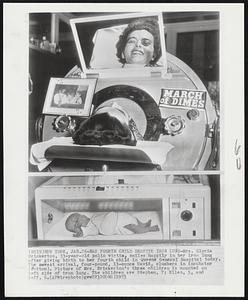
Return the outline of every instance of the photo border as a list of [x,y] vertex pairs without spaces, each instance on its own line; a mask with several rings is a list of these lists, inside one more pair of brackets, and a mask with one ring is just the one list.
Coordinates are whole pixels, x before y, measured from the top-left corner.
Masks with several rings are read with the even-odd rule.
[[[109,20],[114,20],[134,18],[143,17],[158,17],[158,22],[160,35],[161,51],[161,55],[163,66],[159,66],[155,68],[156,72],[160,70],[163,74],[167,72],[167,65],[165,36],[162,12],[155,13],[137,13],[119,14],[115,14],[106,16],[106,15],[94,17],[76,18],[70,19],[70,22],[72,31],[76,45],[77,50],[83,73],[104,74],[108,73],[111,74],[114,72],[119,72],[123,73],[128,72],[130,73],[130,69],[121,68],[99,69],[96,68],[92,69],[88,69],[86,65],[81,45],[76,27],[77,23],[97,22]],[[150,71],[154,70],[154,67],[146,67],[146,70]],[[140,70],[140,68],[131,68],[132,72]]]
[[[51,77],[47,91],[46,97],[45,99],[42,113],[45,114],[58,115],[62,115],[81,116],[88,117],[90,114],[92,103],[93,98],[97,79],[92,79],[78,78],[74,79],[70,78],[59,78]],[[83,109],[71,108],[55,107],[51,107],[51,105],[53,98],[54,91],[57,84],[63,85],[88,85],[88,87],[85,100],[84,107]]]

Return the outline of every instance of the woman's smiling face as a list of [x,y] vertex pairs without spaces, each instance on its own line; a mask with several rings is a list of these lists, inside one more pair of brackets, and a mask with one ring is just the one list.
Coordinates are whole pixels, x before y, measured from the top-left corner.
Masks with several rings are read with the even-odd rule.
[[146,30],[142,29],[143,30],[136,30],[130,33],[127,38],[127,42],[124,50],[123,53],[127,64],[138,64],[147,65],[152,60],[154,52],[154,38],[152,34]]

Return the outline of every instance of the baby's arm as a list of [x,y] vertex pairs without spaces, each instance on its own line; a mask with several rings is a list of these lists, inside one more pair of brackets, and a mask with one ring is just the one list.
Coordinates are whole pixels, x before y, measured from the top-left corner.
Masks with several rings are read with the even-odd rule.
[[94,236],[99,234],[99,231],[95,224],[92,224],[94,223],[90,221],[87,225],[86,227],[81,227],[82,232],[84,237],[89,236]]
[[127,229],[136,234],[140,234],[148,232],[159,231],[159,229],[158,225],[151,226],[151,220],[146,221],[148,222],[142,223],[137,217],[137,224],[130,224],[123,226]]

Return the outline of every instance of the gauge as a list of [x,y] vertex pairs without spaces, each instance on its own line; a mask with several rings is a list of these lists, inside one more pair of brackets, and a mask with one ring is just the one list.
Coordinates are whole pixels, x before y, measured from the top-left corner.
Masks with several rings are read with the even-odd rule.
[[53,124],[54,130],[56,130],[58,132],[62,132],[69,131],[69,132],[74,130],[76,125],[75,120],[70,117],[70,116],[63,115],[55,118]]
[[164,120],[164,128],[165,134],[167,134],[173,136],[181,133],[183,130],[185,126],[185,121],[180,116],[176,116],[172,115],[173,116],[170,116]]

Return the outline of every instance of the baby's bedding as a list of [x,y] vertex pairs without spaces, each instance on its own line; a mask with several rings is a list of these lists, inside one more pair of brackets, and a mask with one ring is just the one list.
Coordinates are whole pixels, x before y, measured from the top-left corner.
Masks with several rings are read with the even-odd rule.
[[[136,240],[141,239],[139,240],[146,239],[162,239],[162,233],[161,220],[157,211],[136,211],[134,212],[124,212],[130,215],[130,220],[132,217],[136,217],[142,222],[146,222],[151,218],[151,226],[158,225],[159,231],[143,233],[144,234],[124,234],[104,235],[100,235],[81,237],[73,237],[73,233],[66,230],[65,226],[66,218],[74,212],[65,213],[64,217],[49,230],[45,236],[45,240]],[[103,212],[80,212],[80,214],[83,214],[90,218],[94,216],[103,214]]]

